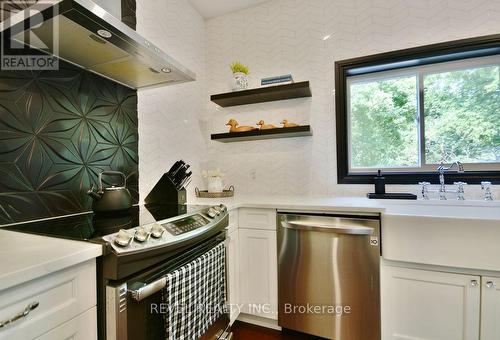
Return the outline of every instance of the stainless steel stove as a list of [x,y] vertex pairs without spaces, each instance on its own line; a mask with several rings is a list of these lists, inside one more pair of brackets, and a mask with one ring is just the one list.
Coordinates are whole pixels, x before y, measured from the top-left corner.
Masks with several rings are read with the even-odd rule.
[[[151,304],[161,304],[164,278],[166,274],[194,260],[218,244],[225,242],[228,215],[226,206],[178,205],[145,205],[134,207],[125,213],[106,215],[86,214],[5,226],[6,229],[17,231],[98,243],[103,245],[103,255],[97,262],[98,294],[99,339],[116,340],[164,339],[163,315],[151,313]],[[228,334],[229,314],[225,313],[203,334],[202,339],[224,339]]]

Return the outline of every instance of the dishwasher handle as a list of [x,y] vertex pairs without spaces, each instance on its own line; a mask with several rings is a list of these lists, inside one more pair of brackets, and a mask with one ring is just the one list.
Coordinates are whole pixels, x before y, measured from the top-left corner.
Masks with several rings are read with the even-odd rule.
[[305,221],[283,221],[282,223],[283,227],[290,229],[311,231],[328,232],[340,234],[357,235],[373,235],[374,231],[374,228],[362,226],[346,226],[335,224],[330,224],[321,222]]

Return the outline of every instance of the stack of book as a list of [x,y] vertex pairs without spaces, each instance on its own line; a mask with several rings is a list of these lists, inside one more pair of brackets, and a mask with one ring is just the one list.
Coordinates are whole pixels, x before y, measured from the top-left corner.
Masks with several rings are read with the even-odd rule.
[[290,84],[294,82],[291,74],[287,74],[287,75],[263,78],[261,80],[261,86],[265,86],[283,84]]

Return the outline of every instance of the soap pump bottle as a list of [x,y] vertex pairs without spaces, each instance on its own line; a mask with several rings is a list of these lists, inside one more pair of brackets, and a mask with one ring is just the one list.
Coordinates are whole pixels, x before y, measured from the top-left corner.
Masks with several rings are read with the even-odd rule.
[[385,193],[385,177],[382,176],[381,170],[378,170],[377,176],[375,177],[374,178],[375,190],[375,194],[378,195],[384,195]]

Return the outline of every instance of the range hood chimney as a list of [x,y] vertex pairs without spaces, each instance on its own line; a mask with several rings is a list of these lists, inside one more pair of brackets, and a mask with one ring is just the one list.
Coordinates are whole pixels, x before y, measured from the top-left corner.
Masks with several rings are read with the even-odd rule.
[[122,0],[94,0],[92,1],[105,10],[105,11],[119,19],[122,19],[122,13],[121,9],[122,5]]
[[[91,0],[43,0],[18,13],[0,23],[0,31],[7,33],[12,39],[23,42],[28,41],[30,47],[48,52],[61,59],[134,89],[168,85],[195,80],[196,75],[173,58],[125,24],[119,19]],[[32,32],[38,39],[24,39]],[[54,26],[58,31],[54,35]]]

